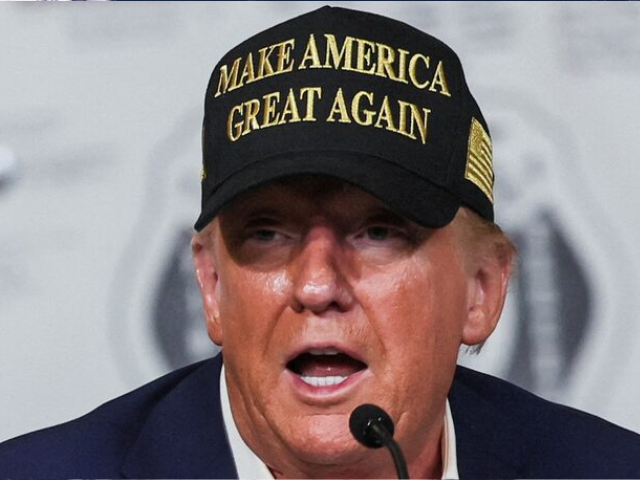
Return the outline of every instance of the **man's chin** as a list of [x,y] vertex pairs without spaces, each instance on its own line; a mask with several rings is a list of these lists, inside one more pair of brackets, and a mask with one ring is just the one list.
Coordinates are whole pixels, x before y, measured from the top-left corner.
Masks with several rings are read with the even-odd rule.
[[358,444],[351,434],[348,427],[348,415],[316,415],[305,419],[292,431],[293,435],[289,442],[289,448],[300,461],[310,464],[328,466],[348,466],[362,459],[368,451]]

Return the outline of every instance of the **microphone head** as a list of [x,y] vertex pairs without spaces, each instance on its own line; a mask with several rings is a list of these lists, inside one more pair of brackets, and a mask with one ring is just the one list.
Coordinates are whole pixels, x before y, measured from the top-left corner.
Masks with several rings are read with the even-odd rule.
[[354,409],[350,416],[349,423],[350,430],[355,439],[362,444],[370,448],[379,448],[383,446],[382,438],[373,430],[372,425],[376,424],[384,428],[392,438],[394,431],[394,425],[392,420],[388,414],[378,406],[371,404],[362,404]]

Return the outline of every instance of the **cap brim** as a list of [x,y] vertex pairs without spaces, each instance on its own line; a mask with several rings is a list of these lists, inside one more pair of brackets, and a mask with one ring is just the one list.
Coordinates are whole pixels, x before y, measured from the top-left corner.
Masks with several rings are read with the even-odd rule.
[[419,176],[389,161],[377,157],[350,152],[298,152],[263,158],[235,173],[227,179],[203,202],[202,211],[194,227],[198,231],[202,230],[222,209],[239,195],[253,188],[268,184],[279,179],[304,174],[316,174],[334,177],[356,186],[382,201],[393,211],[425,227],[440,228],[451,222],[460,206],[459,200],[452,194]]

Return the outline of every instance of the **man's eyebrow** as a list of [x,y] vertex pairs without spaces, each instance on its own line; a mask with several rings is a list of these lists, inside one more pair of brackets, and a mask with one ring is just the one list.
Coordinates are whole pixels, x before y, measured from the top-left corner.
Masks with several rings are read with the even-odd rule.
[[248,227],[254,227],[269,226],[279,222],[280,215],[277,214],[274,210],[268,209],[260,210],[254,212],[250,212],[244,215],[243,218],[239,219],[241,222],[241,226]]
[[367,217],[367,221],[372,222],[379,222],[388,224],[396,226],[407,226],[414,225],[414,222],[390,210],[385,207],[380,206],[372,208],[370,212],[368,212]]
[[402,230],[411,238],[416,245],[430,236],[434,229],[424,227],[405,217],[388,209],[386,206],[377,206],[372,208],[367,217],[367,223],[378,223],[388,226],[394,227]]
[[251,198],[242,199],[234,203],[227,208],[224,213],[234,217],[243,217],[276,216],[281,207],[273,205],[273,202],[269,202],[269,204],[265,205],[260,197],[253,197]]

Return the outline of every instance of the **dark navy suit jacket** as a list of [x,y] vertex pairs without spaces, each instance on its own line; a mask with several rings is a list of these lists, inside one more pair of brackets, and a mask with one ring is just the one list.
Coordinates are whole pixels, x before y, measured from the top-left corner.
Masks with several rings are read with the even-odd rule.
[[[0,445],[0,478],[238,478],[224,430],[218,391],[222,360],[217,357],[174,372],[111,402],[76,420],[11,440]],[[460,478],[640,478],[640,436],[590,415],[546,401],[501,380],[459,367],[449,397],[456,432],[458,465]]]

